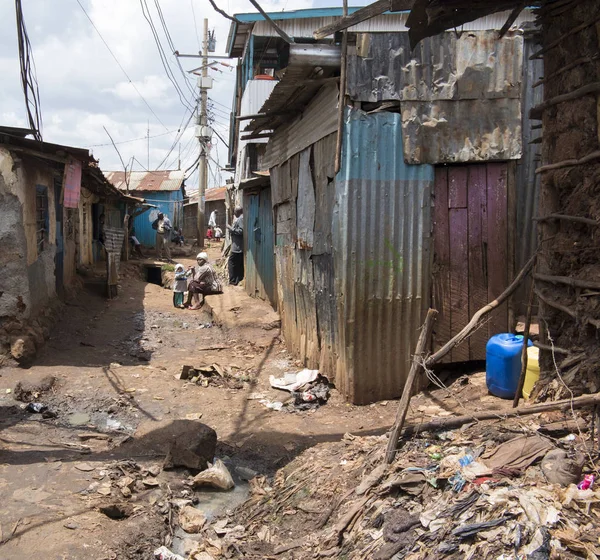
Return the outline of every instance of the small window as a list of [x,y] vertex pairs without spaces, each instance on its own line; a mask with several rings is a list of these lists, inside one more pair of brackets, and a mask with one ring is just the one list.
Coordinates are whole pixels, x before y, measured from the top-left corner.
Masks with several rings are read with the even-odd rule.
[[42,252],[45,248],[49,239],[49,225],[48,202],[48,197],[47,188],[42,186],[37,186],[36,195],[36,232],[38,253]]

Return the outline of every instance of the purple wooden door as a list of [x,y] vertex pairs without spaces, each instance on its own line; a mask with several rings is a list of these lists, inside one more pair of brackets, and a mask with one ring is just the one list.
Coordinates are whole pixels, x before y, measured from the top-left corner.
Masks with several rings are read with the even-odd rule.
[[[437,350],[464,327],[475,312],[497,296],[507,287],[508,271],[507,191],[506,187],[507,163],[489,163],[436,167],[434,215],[434,253],[432,306],[439,311],[433,334],[433,351]],[[487,321],[466,341],[454,349],[445,361],[456,362],[485,359],[485,346],[490,336],[508,330],[508,309],[505,303],[488,317]]]

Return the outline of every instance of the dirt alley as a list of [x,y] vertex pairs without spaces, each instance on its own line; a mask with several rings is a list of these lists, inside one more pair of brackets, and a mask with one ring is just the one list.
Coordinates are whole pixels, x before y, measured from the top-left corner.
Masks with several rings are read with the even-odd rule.
[[[183,483],[189,473],[184,469],[161,471],[152,484],[139,476],[162,464],[173,431],[194,430],[197,419],[216,430],[219,441],[216,455],[226,461],[239,485],[233,493],[195,492],[196,505],[210,515],[218,515],[242,502],[248,493],[236,470],[246,468],[268,476],[286,465],[304,450],[321,443],[341,440],[345,433],[364,435],[383,434],[393,423],[396,402],[383,402],[363,407],[348,405],[334,389],[328,403],[316,410],[290,413],[266,408],[257,397],[284,402],[292,397],[269,386],[268,377],[302,369],[288,354],[269,304],[247,297],[241,287],[227,287],[222,295],[210,296],[203,311],[178,310],[172,306],[172,291],[146,281],[142,264],[135,261],[124,265],[118,299],[106,301],[88,278],[88,287],[64,307],[63,318],[31,368],[5,368],[0,371],[0,500],[0,558],[93,559],[148,558],[154,548],[170,535],[181,550],[182,535],[176,531],[176,512],[169,509],[172,499],[190,497],[190,491]],[[37,398],[58,416],[48,419],[23,409],[25,405],[14,398],[14,388],[18,381],[37,381],[48,375],[58,378],[53,390]],[[182,364],[216,363],[237,379],[230,387],[201,386],[178,379]],[[412,422],[455,412],[457,403],[439,390],[414,396],[411,406]],[[484,379],[475,377],[457,386],[463,403],[470,402],[475,408],[505,405],[497,399],[489,403]],[[113,520],[98,509],[117,500],[134,507],[127,519]],[[124,500],[115,486],[125,474],[138,478],[133,495]],[[210,310],[221,318],[222,326],[215,325]]]
[[[282,467],[304,449],[320,442],[338,440],[347,432],[366,434],[381,433],[390,426],[396,407],[382,403],[365,408],[346,405],[335,391],[328,404],[315,411],[292,413],[273,411],[248,396],[264,392],[269,399],[286,401],[288,394],[269,388],[268,375],[301,369],[290,359],[277,328],[267,330],[246,320],[236,327],[237,309],[234,305],[228,327],[203,328],[212,321],[208,311],[194,312],[172,308],[172,292],[145,281],[138,262],[124,265],[119,298],[108,302],[88,288],[64,307],[63,318],[31,368],[5,368],[0,371],[0,497],[2,501],[0,558],[94,559],[109,558],[147,558],[167,529],[160,509],[162,497],[156,488],[136,495],[130,500],[137,510],[126,520],[111,520],[96,509],[107,499],[96,491],[116,461],[134,460],[138,465],[161,464],[165,453],[162,439],[172,425],[198,418],[216,430],[219,440],[218,455],[267,475]],[[216,363],[248,380],[241,388],[201,387],[176,379],[183,364]],[[38,398],[58,415],[52,420],[24,410],[12,393],[18,380],[38,380],[47,375],[57,376],[57,384],[51,392]],[[176,486],[188,474],[181,471],[161,472],[161,489],[177,494]],[[229,301],[245,301],[242,288],[236,287],[208,299],[223,298],[222,307]],[[250,300],[256,316],[256,309],[269,305]]]

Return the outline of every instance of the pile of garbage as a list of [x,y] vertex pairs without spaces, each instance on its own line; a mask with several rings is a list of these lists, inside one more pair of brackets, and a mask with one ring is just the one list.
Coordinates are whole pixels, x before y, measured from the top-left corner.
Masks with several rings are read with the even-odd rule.
[[180,373],[178,377],[180,380],[184,380],[189,384],[193,384],[205,387],[212,386],[221,388],[238,389],[244,389],[244,383],[252,382],[252,378],[243,372],[235,372],[230,368],[225,368],[215,363],[211,364],[183,365]]
[[[443,558],[497,558],[502,560],[600,557],[600,491],[594,487],[598,454],[593,448],[593,436],[586,434],[586,419],[573,413],[568,420],[557,420],[556,412],[526,417],[472,423],[452,431],[420,434],[404,442],[391,466],[384,463],[387,436],[360,437],[346,434],[340,442],[322,444],[309,449],[277,473],[273,481],[258,476],[252,482],[252,498],[226,518],[203,528],[204,539],[194,558],[263,558],[277,555],[281,558],[344,558],[385,560],[393,557],[420,560]],[[224,533],[225,527],[237,528]]]
[[320,374],[318,370],[304,369],[297,373],[285,373],[283,377],[277,378],[270,376],[269,380],[271,387],[291,393],[293,400],[284,403],[280,401],[272,401],[268,399],[263,399],[259,401],[268,408],[276,410],[283,410],[289,412],[314,410],[328,401],[330,396],[330,386],[327,379]]

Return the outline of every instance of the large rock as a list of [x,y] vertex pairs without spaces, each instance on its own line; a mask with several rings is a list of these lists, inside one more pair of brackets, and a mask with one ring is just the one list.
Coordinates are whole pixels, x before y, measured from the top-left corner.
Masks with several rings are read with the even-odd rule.
[[28,336],[19,336],[21,337],[16,337],[11,340],[11,356],[20,363],[27,363],[33,360],[36,354],[36,349],[35,344],[32,338]]
[[168,450],[163,467],[165,468],[184,467],[196,470],[203,470],[207,468],[209,462],[213,462],[217,441],[217,434],[212,428],[200,422],[189,420],[177,420],[170,425],[165,440]]
[[206,522],[206,518],[203,512],[189,505],[185,505],[181,510],[179,514],[179,523],[181,527],[185,532],[193,534],[199,533]]

